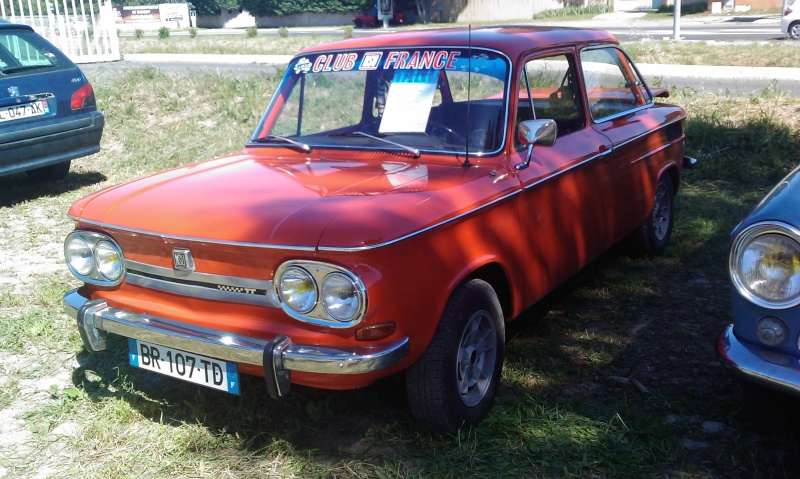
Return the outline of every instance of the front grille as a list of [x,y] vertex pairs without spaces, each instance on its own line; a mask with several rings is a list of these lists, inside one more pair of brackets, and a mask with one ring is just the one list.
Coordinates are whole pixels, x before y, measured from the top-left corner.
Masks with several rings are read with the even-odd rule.
[[681,138],[683,135],[682,121],[677,121],[666,126],[665,131],[667,137],[667,141],[671,142]]
[[134,285],[189,297],[272,307],[278,307],[278,303],[275,297],[272,280],[235,277],[193,272],[186,272],[127,260],[125,282]]

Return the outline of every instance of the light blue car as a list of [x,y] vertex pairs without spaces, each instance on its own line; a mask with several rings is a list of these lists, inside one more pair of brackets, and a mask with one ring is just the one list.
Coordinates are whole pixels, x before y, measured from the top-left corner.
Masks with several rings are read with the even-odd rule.
[[800,166],[779,183],[733,231],[729,257],[729,267],[732,284],[732,301],[733,323],[724,330],[717,341],[717,353],[723,364],[738,372],[746,380],[800,396]]

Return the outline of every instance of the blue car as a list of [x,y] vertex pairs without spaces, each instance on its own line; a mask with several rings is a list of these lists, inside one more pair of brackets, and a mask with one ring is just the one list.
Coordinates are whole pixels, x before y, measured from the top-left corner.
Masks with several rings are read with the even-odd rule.
[[800,166],[779,183],[733,231],[729,257],[729,268],[732,285],[733,324],[726,328],[717,340],[717,353],[724,366],[728,366],[747,380],[778,390],[800,396]]
[[69,171],[71,160],[98,152],[104,124],[104,116],[97,110],[94,92],[91,85],[78,67],[54,46],[26,25],[12,24],[0,18],[0,176],[24,171],[34,180],[51,181],[63,178]]

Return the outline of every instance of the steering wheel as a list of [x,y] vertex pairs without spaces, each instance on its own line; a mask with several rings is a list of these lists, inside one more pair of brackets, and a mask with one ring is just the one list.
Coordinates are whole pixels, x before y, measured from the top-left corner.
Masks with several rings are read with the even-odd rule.
[[426,129],[427,134],[438,137],[452,145],[462,145],[466,144],[466,138],[462,135],[456,132],[451,128],[435,120],[429,120]]

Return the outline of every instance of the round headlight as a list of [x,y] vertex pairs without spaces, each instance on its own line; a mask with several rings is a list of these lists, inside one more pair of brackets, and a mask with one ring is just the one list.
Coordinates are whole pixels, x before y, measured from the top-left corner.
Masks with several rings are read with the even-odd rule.
[[339,321],[346,322],[352,320],[359,313],[361,305],[361,299],[358,286],[352,279],[341,273],[331,273],[326,276],[323,281],[321,291],[322,302],[326,312],[333,318]]
[[767,307],[778,308],[788,308],[800,302],[800,244],[793,236],[794,230],[786,230],[785,234],[781,228],[774,225],[767,230],[767,225],[760,225],[742,234],[733,245],[731,271],[734,283],[741,293],[757,304]]
[[291,266],[284,271],[280,278],[279,285],[279,294],[282,301],[291,309],[299,313],[305,313],[313,309],[317,301],[317,289],[316,284],[311,274],[304,269],[295,266]]
[[122,265],[121,256],[118,250],[109,241],[99,241],[95,247],[95,261],[98,270],[102,276],[111,281],[117,281],[120,277],[122,273]]
[[78,236],[73,236],[67,239],[65,246],[65,257],[68,264],[77,274],[87,276],[92,272],[94,263],[93,253],[91,248],[86,240]]

